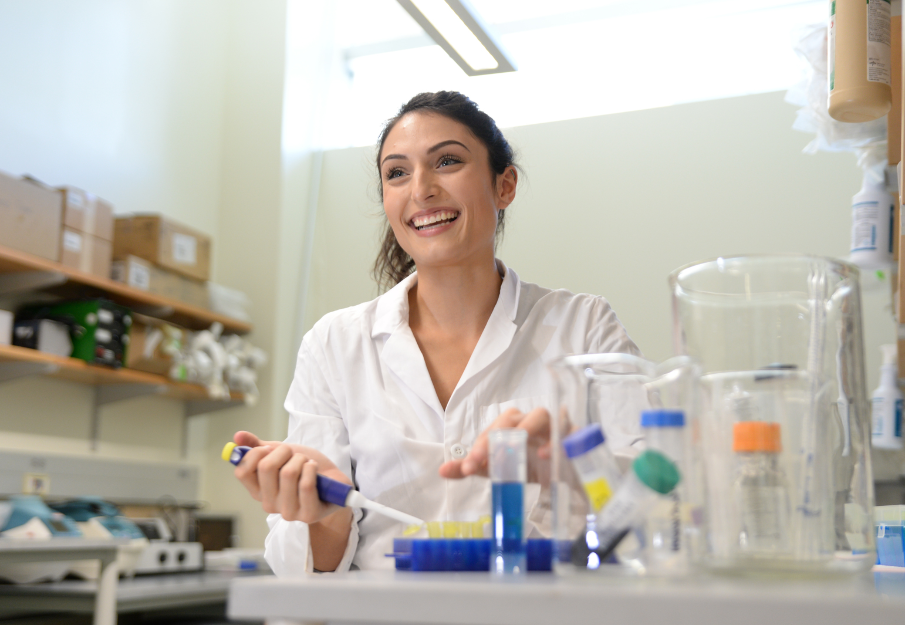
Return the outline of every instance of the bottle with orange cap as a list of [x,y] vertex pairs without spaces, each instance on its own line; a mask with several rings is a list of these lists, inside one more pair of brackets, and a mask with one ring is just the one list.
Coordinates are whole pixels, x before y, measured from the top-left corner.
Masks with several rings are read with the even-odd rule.
[[736,477],[733,488],[739,515],[738,547],[741,552],[753,555],[775,555],[790,551],[790,503],[788,482],[780,465],[781,439],[780,423],[756,421],[743,421],[735,424],[733,431],[733,449],[738,461]]

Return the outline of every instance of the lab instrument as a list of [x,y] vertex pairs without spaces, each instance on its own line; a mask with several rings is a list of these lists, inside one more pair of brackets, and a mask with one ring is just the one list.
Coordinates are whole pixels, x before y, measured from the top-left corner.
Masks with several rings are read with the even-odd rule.
[[73,346],[69,326],[59,321],[51,319],[26,319],[16,321],[13,328],[12,341],[13,345],[63,357],[71,356]]
[[[383,515],[409,525],[423,525],[424,521],[416,517],[388,507],[382,504],[369,500],[351,486],[318,474],[316,487],[320,500],[326,503],[331,503],[343,507],[354,507],[366,509]],[[221,455],[223,459],[235,465],[239,464],[244,456],[252,448],[245,446],[238,446],[230,442],[225,445]]]
[[123,365],[129,342],[129,333],[132,322],[131,312],[128,308],[104,299],[91,299],[48,304],[40,304],[24,308],[17,313],[17,323],[28,320],[50,319],[65,323],[69,326],[72,343],[71,357],[80,359],[93,364],[101,364],[117,368]]
[[527,476],[527,431],[515,428],[491,430],[489,436],[489,474],[492,486],[492,520],[494,545],[491,557],[491,572],[500,575],[520,574],[525,572],[527,567],[524,537],[524,489]]

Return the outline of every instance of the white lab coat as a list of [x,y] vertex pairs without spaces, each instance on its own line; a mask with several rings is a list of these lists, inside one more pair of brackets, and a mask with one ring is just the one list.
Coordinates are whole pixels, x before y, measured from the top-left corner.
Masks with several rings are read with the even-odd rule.
[[[288,441],[319,449],[350,477],[364,497],[429,521],[474,521],[490,512],[490,485],[486,478],[440,479],[437,468],[444,462],[465,456],[476,438],[503,411],[513,406],[525,411],[552,403],[553,383],[544,366],[549,360],[565,354],[619,352],[641,355],[604,298],[549,289],[520,281],[516,273],[497,261],[504,279],[497,304],[444,411],[437,397],[423,357],[408,324],[408,291],[417,281],[417,273],[373,301],[325,315],[304,337],[285,407],[290,414]],[[337,570],[393,568],[392,538],[402,536],[403,525],[380,515],[356,510],[347,548]],[[278,576],[290,576],[313,570],[306,523],[268,516],[270,531],[265,542],[265,558]],[[619,423],[605,424],[610,447],[618,452],[642,439],[636,413]],[[528,510],[538,502],[539,487],[525,496]],[[529,521],[544,516],[528,514]]]

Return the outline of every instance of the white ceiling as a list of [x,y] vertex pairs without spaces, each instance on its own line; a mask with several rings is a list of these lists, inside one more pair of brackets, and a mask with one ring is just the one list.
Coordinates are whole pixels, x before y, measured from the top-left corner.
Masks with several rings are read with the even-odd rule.
[[[470,0],[470,4],[497,35],[552,28],[644,13],[656,13],[706,6],[716,12],[733,11],[754,12],[778,7],[802,4],[808,0],[690,0],[535,0]],[[334,42],[338,48],[351,51],[351,57],[401,49],[399,43],[402,39],[403,46],[414,47],[431,43],[421,28],[395,0],[333,0],[339,18]],[[397,45],[379,46],[389,42],[397,42]],[[542,43],[543,33],[537,33],[538,40]]]
[[794,50],[802,28],[826,22],[827,0],[469,0],[517,65],[517,72],[468,78],[395,0],[332,0],[337,18],[333,44],[343,61],[345,73],[331,85],[327,125],[332,147],[369,144],[384,121],[415,93],[443,89],[463,91],[491,113],[503,127],[514,126],[787,89],[801,79],[802,68]]

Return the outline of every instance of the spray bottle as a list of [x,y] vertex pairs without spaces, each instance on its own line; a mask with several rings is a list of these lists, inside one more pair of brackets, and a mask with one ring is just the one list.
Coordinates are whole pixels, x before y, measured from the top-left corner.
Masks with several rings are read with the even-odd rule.
[[872,434],[872,445],[876,448],[899,450],[903,448],[902,429],[902,415],[903,395],[897,386],[897,349],[895,344],[880,345],[883,356],[880,385],[873,393],[871,398],[873,427]]
[[852,222],[850,260],[863,270],[886,270],[893,264],[893,227],[894,213],[897,200],[887,191],[885,179],[885,162],[864,167],[863,184],[861,189],[852,199]]

